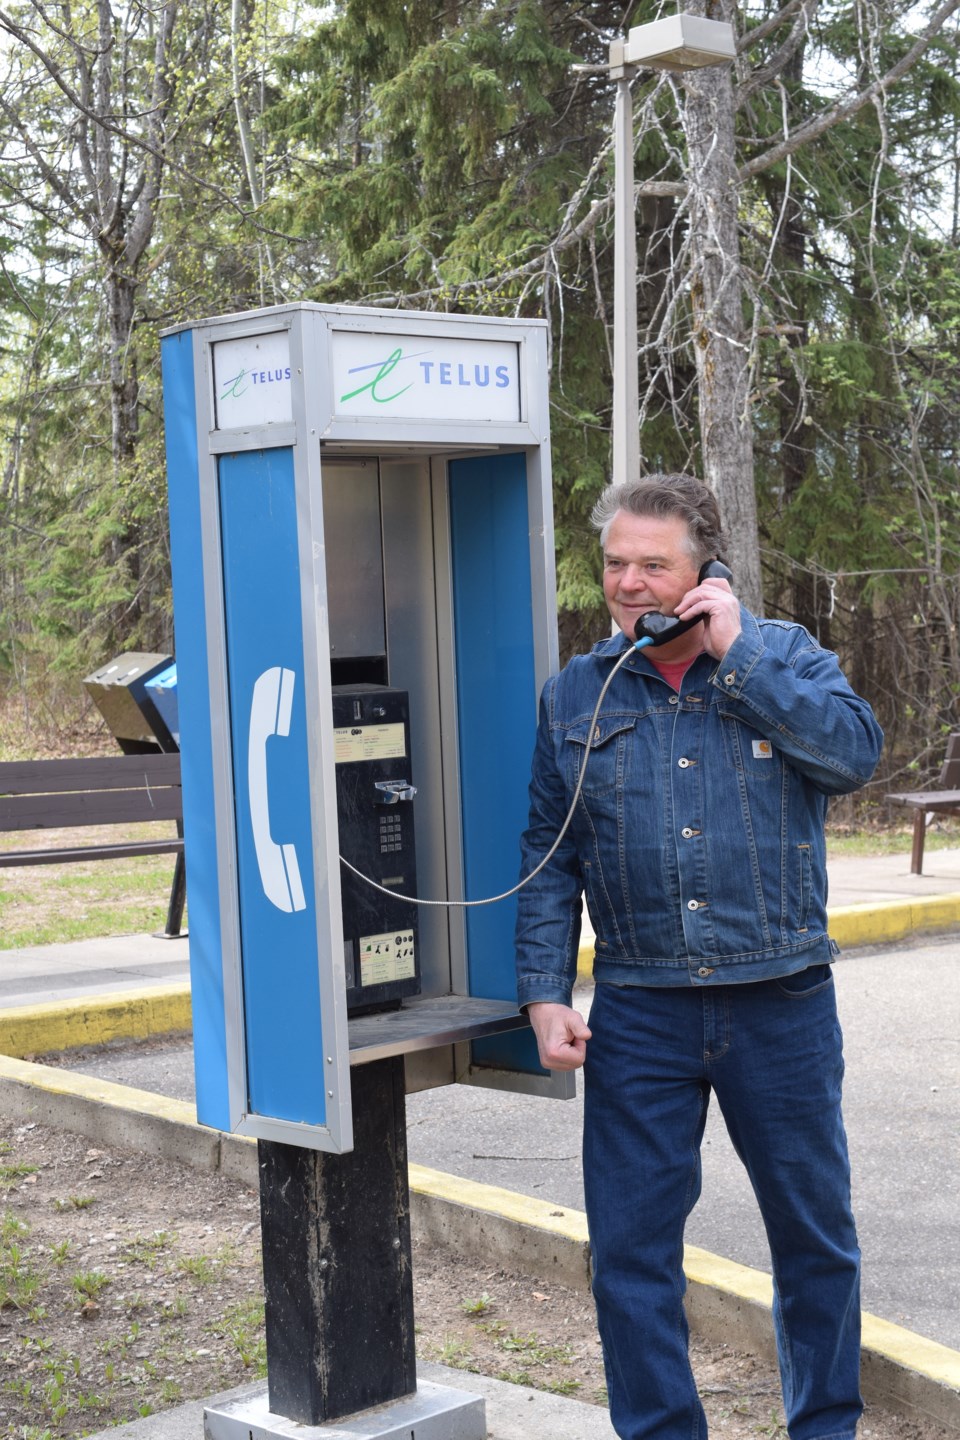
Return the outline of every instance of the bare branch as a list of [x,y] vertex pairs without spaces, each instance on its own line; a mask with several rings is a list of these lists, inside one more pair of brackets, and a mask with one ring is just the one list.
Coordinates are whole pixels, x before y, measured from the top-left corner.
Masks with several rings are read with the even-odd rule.
[[881,77],[862,90],[853,93],[830,109],[799,126],[790,137],[784,139],[740,168],[739,175],[741,180],[749,179],[771,168],[801,147],[823,134],[837,124],[849,119],[878,95],[885,92],[913,67],[937,37],[947,20],[960,9],[960,0],[945,0],[909,51]]
[[49,165],[30,132],[22,123],[18,115],[0,94],[0,113],[6,117],[12,132],[17,134],[26,152],[31,156],[44,180],[76,219],[81,222],[87,231],[95,237],[97,232],[96,217],[63,182],[58,172]]
[[808,0],[789,0],[786,4],[775,14],[748,31],[744,32],[737,42],[737,53],[743,53],[764,40],[797,12]]
[[798,13],[789,35],[775,54],[761,67],[753,71],[748,79],[736,87],[736,105],[739,110],[759,91],[774,83],[807,39],[810,25],[819,7],[820,0],[798,0]]
[[264,225],[258,218],[255,211],[244,205],[223,187],[207,179],[188,167],[164,156],[162,147],[97,112],[89,97],[78,91],[66,80],[54,58],[33,40],[28,32],[5,11],[0,8],[0,33],[6,32],[34,55],[83,120],[91,122],[99,130],[116,136],[129,146],[166,163],[171,172],[189,180],[199,188],[212,195],[260,234],[288,241],[293,244],[305,243],[301,238]]

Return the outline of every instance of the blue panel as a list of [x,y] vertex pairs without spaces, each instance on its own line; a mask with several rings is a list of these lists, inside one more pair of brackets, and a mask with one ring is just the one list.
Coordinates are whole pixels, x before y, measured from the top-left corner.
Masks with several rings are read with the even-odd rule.
[[[519,837],[527,822],[530,765],[536,733],[537,703],[534,659],[526,463],[524,454],[458,460],[449,464],[451,529],[465,887],[466,899],[499,894],[515,885],[520,867]],[[516,899],[466,911],[469,994],[485,998],[516,999],[514,937]],[[541,1072],[531,1032],[475,1043],[473,1056],[478,1063]]]
[[230,1128],[213,784],[207,649],[205,628],[199,480],[192,334],[183,331],[162,340],[166,444],[176,647],[180,680],[179,703],[187,891],[189,902],[189,943],[198,1120],[223,1130]]
[[177,699],[177,668],[175,662],[146,682],[144,687],[178,747],[179,747],[179,721]]
[[250,1112],[258,1115],[319,1125],[325,1123],[319,983],[308,770],[300,575],[292,448],[222,456],[219,476],[232,745],[233,751],[245,1019]]

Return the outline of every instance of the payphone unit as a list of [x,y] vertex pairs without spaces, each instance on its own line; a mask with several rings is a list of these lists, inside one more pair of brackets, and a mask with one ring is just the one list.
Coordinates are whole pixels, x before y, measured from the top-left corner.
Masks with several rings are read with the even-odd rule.
[[546,327],[542,322],[297,304],[197,322],[169,332],[162,341],[190,926],[198,1119],[221,1129],[338,1153],[351,1147],[350,1069],[376,1056],[405,1055],[408,1087],[463,1082],[568,1095],[571,1081],[541,1071],[532,1034],[517,1010],[513,962],[514,902],[465,908],[411,904],[412,898],[457,903],[502,893],[516,881],[540,688],[558,664],[549,459]]

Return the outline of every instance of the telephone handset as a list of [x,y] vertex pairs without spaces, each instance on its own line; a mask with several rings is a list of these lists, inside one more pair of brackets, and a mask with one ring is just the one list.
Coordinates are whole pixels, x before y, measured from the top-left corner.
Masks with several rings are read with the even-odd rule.
[[[636,624],[634,638],[636,642],[644,641],[646,645],[659,646],[671,641],[701,622],[704,618],[701,614],[687,620],[654,612],[648,612],[639,618]],[[697,581],[698,585],[708,578],[732,579],[732,571],[718,559],[711,559],[702,566],[699,572]]]
[[255,682],[251,704],[248,744],[248,788],[252,831],[261,881],[265,895],[277,908],[288,913],[305,909],[306,904],[295,847],[291,844],[279,844],[271,837],[267,764],[267,743],[274,736],[286,737],[289,733],[296,672],[277,666],[263,672]]

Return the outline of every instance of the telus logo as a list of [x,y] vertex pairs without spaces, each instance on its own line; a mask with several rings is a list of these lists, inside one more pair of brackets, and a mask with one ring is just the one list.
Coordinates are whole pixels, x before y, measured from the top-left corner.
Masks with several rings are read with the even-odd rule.
[[291,381],[291,366],[284,366],[273,369],[253,370],[241,369],[235,376],[225,381],[220,398],[238,398],[245,394],[252,387],[265,388],[273,384]]
[[[366,392],[377,404],[388,404],[407,392],[417,382],[413,378],[399,388],[391,388],[386,385],[387,380],[401,364],[417,361],[420,382],[428,387],[486,388],[492,385],[498,389],[509,388],[511,381],[509,367],[503,363],[494,367],[481,363],[427,360],[420,357],[431,353],[426,351],[404,355],[402,348],[398,347],[384,359],[353,367],[347,373],[351,375],[374,372],[369,379],[341,396],[339,403],[344,403]],[[409,369],[392,382],[393,386],[410,373]]]

